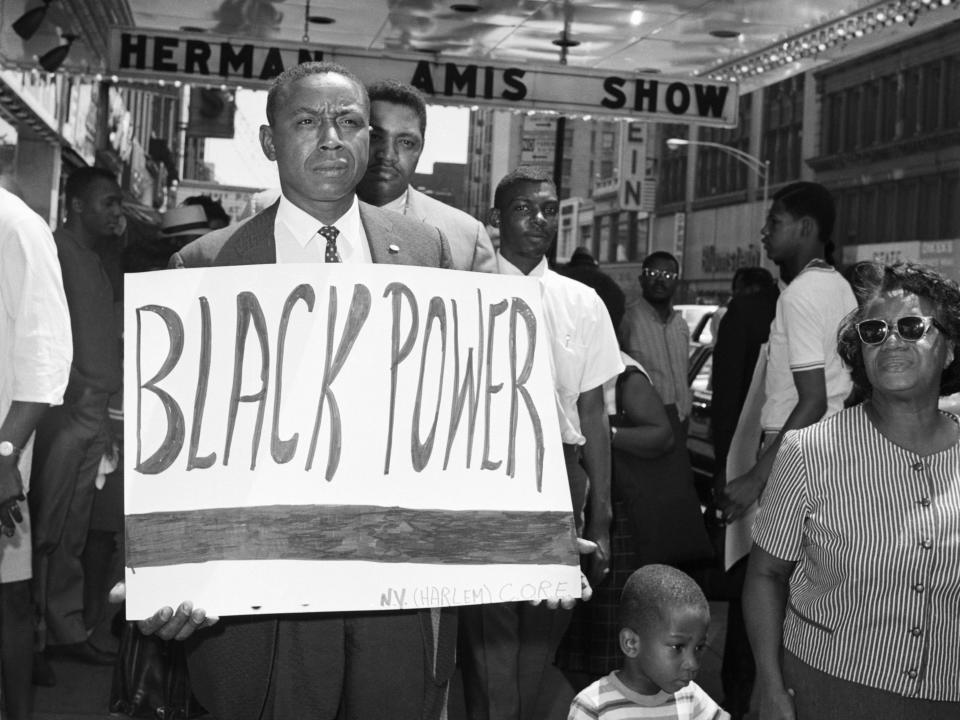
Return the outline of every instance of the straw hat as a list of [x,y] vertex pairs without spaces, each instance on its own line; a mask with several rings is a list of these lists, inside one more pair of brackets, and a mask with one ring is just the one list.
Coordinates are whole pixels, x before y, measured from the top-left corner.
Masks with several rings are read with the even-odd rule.
[[190,235],[201,235],[207,233],[210,229],[204,209],[198,205],[191,205],[171,208],[161,217],[160,236],[169,238]]

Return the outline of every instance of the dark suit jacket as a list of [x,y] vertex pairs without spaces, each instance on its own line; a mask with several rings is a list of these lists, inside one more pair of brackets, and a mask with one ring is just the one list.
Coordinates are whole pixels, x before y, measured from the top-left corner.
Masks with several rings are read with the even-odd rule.
[[[210,630],[199,632],[187,643],[190,678],[199,701],[220,720],[254,720],[263,716],[263,708],[279,697],[278,719],[284,715],[283,706],[291,707],[289,717],[314,717],[323,713],[317,710],[338,697],[344,647],[339,613],[316,613],[309,615],[248,616],[224,618]],[[360,202],[360,215],[374,262],[449,268],[452,263],[448,242],[438,230],[423,223]],[[169,265],[174,268],[276,263],[274,225],[279,202],[242,223],[208,233],[172,255]],[[453,672],[457,622],[455,608],[440,609],[436,640],[430,611],[408,611],[393,614],[418,617],[426,661],[424,668],[388,668],[386,658],[380,658],[379,672],[424,673],[427,707],[439,709],[444,701],[447,684]],[[362,614],[355,614],[353,620],[362,622]],[[426,717],[434,714],[424,709]]]
[[[435,228],[404,216],[377,208],[361,201],[359,205],[361,221],[366,234],[373,262],[446,268],[452,268],[452,259],[449,245],[445,237]],[[274,225],[279,201],[262,212],[241,223],[213,231],[192,242],[171,257],[169,267],[194,267],[257,264],[271,264],[276,262],[276,249],[274,237]]]

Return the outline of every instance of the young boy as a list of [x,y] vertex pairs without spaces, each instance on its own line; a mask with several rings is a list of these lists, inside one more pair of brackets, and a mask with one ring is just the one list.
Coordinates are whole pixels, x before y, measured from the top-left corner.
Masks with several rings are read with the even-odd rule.
[[621,628],[619,638],[624,658],[623,668],[598,680],[578,694],[571,703],[568,720],[730,720],[730,715],[724,711],[693,681],[699,669],[710,619],[709,607],[705,596],[693,580],[683,572],[665,565],[651,564],[636,570],[627,581],[621,596],[619,614]]

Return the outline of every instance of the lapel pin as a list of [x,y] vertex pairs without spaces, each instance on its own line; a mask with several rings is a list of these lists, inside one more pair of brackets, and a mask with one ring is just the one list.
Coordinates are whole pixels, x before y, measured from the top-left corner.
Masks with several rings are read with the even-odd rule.
[[398,254],[399,252],[399,247],[395,244],[389,244],[388,249],[389,253],[394,254]]

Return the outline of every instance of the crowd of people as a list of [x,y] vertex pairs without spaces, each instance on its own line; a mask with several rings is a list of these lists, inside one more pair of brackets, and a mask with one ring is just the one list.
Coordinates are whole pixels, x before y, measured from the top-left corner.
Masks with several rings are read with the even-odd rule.
[[[122,575],[122,467],[118,467],[123,273],[158,269],[281,263],[388,263],[537,278],[541,292],[565,465],[582,565],[582,593],[552,603],[504,603],[412,610],[215,617],[186,600],[120,629],[126,642],[160,643],[150,662],[178,664],[181,706],[164,712],[187,714],[192,698],[219,720],[286,720],[290,718],[444,718],[454,668],[461,667],[467,716],[472,720],[533,720],[551,706],[545,671],[554,663],[582,680],[568,718],[812,719],[960,717],[960,626],[960,419],[937,408],[938,397],[960,390],[960,293],[955,282],[921,266],[863,264],[845,278],[832,265],[833,200],[823,185],[795,182],[776,191],[760,236],[767,254],[780,270],[779,283],[763,268],[741,268],[733,279],[733,296],[717,329],[713,381],[717,474],[711,501],[727,520],[722,548],[709,536],[687,451],[689,329],[673,304],[682,268],[672,254],[654,251],[642,261],[638,297],[632,304],[586,251],[556,270],[547,262],[560,222],[558,191],[549,172],[520,166],[499,180],[488,221],[500,234],[495,248],[483,223],[418,191],[410,184],[426,138],[426,106],[418,90],[391,80],[365,85],[345,67],[317,61],[286,70],[270,88],[260,138],[263,153],[278,165],[280,196],[242,223],[231,224],[206,197],[168,210],[157,236],[120,250],[122,195],[114,174],[95,167],[72,172],[65,186],[65,218],[56,233],[0,183],[0,498],[0,667],[5,717],[30,719],[32,685],[57,683],[48,659],[60,655],[99,665],[131,662],[91,643],[90,633],[106,614],[104,598]],[[728,614],[721,698],[712,698],[695,683],[711,617],[701,578],[722,563],[727,570]],[[114,709],[135,714],[139,703],[122,697]]]

